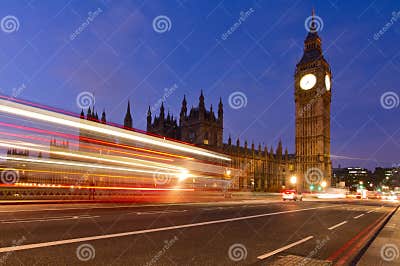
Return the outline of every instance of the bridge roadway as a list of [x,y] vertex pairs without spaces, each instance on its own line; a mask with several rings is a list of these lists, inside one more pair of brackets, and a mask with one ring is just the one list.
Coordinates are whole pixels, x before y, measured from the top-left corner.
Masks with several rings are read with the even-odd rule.
[[371,234],[396,207],[397,203],[377,201],[359,201],[355,200],[286,202],[275,200],[240,200],[238,201],[162,204],[72,204],[6,205],[0,206],[0,265],[313,265],[330,265],[329,261],[345,265],[355,258],[363,244],[373,236]]

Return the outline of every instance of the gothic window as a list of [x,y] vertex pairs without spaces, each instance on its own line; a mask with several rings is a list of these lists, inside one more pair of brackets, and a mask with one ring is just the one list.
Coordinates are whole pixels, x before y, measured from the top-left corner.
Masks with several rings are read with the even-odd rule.
[[190,131],[189,134],[189,141],[193,142],[195,139],[195,133],[192,131]]
[[207,145],[209,144],[209,136],[208,132],[205,132],[204,136],[204,140],[203,143]]

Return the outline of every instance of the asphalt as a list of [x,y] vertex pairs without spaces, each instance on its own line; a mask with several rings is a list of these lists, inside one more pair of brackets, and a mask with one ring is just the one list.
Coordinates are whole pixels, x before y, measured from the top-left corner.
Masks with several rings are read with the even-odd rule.
[[397,207],[394,203],[375,201],[321,201],[285,202],[270,200],[241,200],[243,201],[176,204],[63,204],[15,205],[0,206],[0,264],[7,265],[207,265],[331,265],[335,263],[350,265],[357,257],[364,241],[370,240],[368,234],[378,229],[377,225],[386,218]]

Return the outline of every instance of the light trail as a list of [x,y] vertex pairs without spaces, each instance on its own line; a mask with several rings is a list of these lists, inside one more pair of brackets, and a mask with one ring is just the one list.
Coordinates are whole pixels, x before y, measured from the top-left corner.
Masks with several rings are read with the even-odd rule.
[[[153,156],[141,154],[128,152],[107,148],[107,151],[118,154],[122,154],[127,155],[140,157],[158,160],[167,161],[172,162],[173,160],[169,158],[166,158]],[[19,134],[0,131],[1,136],[2,135],[16,137],[24,139],[27,139],[39,141],[42,143],[50,143],[51,139],[52,138],[37,137]],[[79,148],[80,147],[93,150],[100,151],[104,150],[104,148],[100,148],[96,146],[94,146],[86,145],[81,143],[77,144],[77,143],[70,142],[69,145],[72,146]]]
[[[116,187],[96,186],[89,186],[69,185],[47,185],[46,187],[45,183],[43,187],[56,188],[66,188],[70,189],[73,188],[80,189],[84,189],[115,190],[127,190],[146,191],[194,191],[194,189],[186,188],[156,188],[136,187]],[[4,185],[5,184],[0,184],[0,187],[16,187],[16,185],[12,185],[8,184]],[[32,186],[27,186],[21,185],[21,187],[27,187],[32,188]]]
[[69,134],[46,130],[11,124],[0,122],[0,125],[18,129],[30,131],[34,132],[53,136],[57,136],[69,139],[71,139],[79,141],[83,140],[91,143],[96,144],[121,148],[140,151],[162,155],[170,157],[172,157],[184,159],[188,159],[192,160],[193,158],[190,157],[173,154],[157,151],[126,145],[115,143],[104,141],[86,137],[80,136],[76,136]]
[[[82,174],[89,176],[98,177],[107,177],[116,178],[133,179],[131,178],[138,179],[143,178],[142,176],[138,177],[132,176],[128,176],[111,174],[89,173],[81,172],[59,171],[52,170],[36,169],[32,169],[9,167],[0,167],[0,170],[8,170],[19,171],[35,173],[43,173],[71,175],[77,175],[82,176]],[[206,179],[204,180],[211,179],[222,183],[226,183],[230,181],[224,180],[215,180],[213,177],[207,176],[198,175],[190,174],[190,177],[186,178],[187,179],[191,178],[200,179]],[[179,181],[178,177],[171,174],[165,173],[163,174],[168,175],[173,175],[171,176]],[[214,176],[217,177],[219,176]]]
[[0,141],[0,147],[23,149],[21,150],[27,149],[38,152],[46,152],[50,154],[63,156],[72,157],[83,159],[87,159],[97,161],[101,161],[111,163],[121,164],[131,166],[137,166],[147,168],[152,168],[169,171],[171,170],[175,171],[179,170],[180,171],[187,170],[184,168],[171,166],[155,162],[147,161],[136,159],[124,157],[123,158],[131,160],[143,162],[142,163],[134,162],[127,162],[120,160],[108,159],[103,155],[98,154],[97,156],[93,156],[83,155],[82,151],[80,154],[76,153],[65,152],[57,151],[48,151],[44,149],[35,148],[22,146],[9,143],[5,143]]
[[[127,168],[117,167],[106,166],[94,164],[81,163],[64,161],[53,160],[43,159],[25,158],[6,156],[0,156],[0,159],[15,161],[29,162],[36,163],[49,164],[67,166],[74,166],[87,168],[91,169],[92,168],[109,170],[124,171],[143,173],[150,174],[169,175],[173,175],[172,173],[168,173],[155,171],[151,171]],[[182,173],[180,172],[176,172],[178,173],[173,173],[179,175]]]
[[68,116],[45,110],[41,110],[35,107],[27,106],[17,103],[6,101],[0,98],[0,111],[10,114],[18,116],[51,123],[65,126],[77,129],[85,130],[111,136],[118,137],[129,140],[136,141],[148,144],[180,151],[212,158],[219,159],[226,161],[230,161],[232,160],[228,157],[209,152],[203,149],[173,142],[168,140],[162,140],[134,132],[124,130],[119,128],[114,128],[110,126],[96,123],[78,118]]

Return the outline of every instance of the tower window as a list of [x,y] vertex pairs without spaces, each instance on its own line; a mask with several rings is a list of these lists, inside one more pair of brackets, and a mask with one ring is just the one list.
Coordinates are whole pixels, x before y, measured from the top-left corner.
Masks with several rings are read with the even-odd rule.
[[209,144],[209,136],[207,131],[204,135],[204,139],[203,143],[207,145]]

